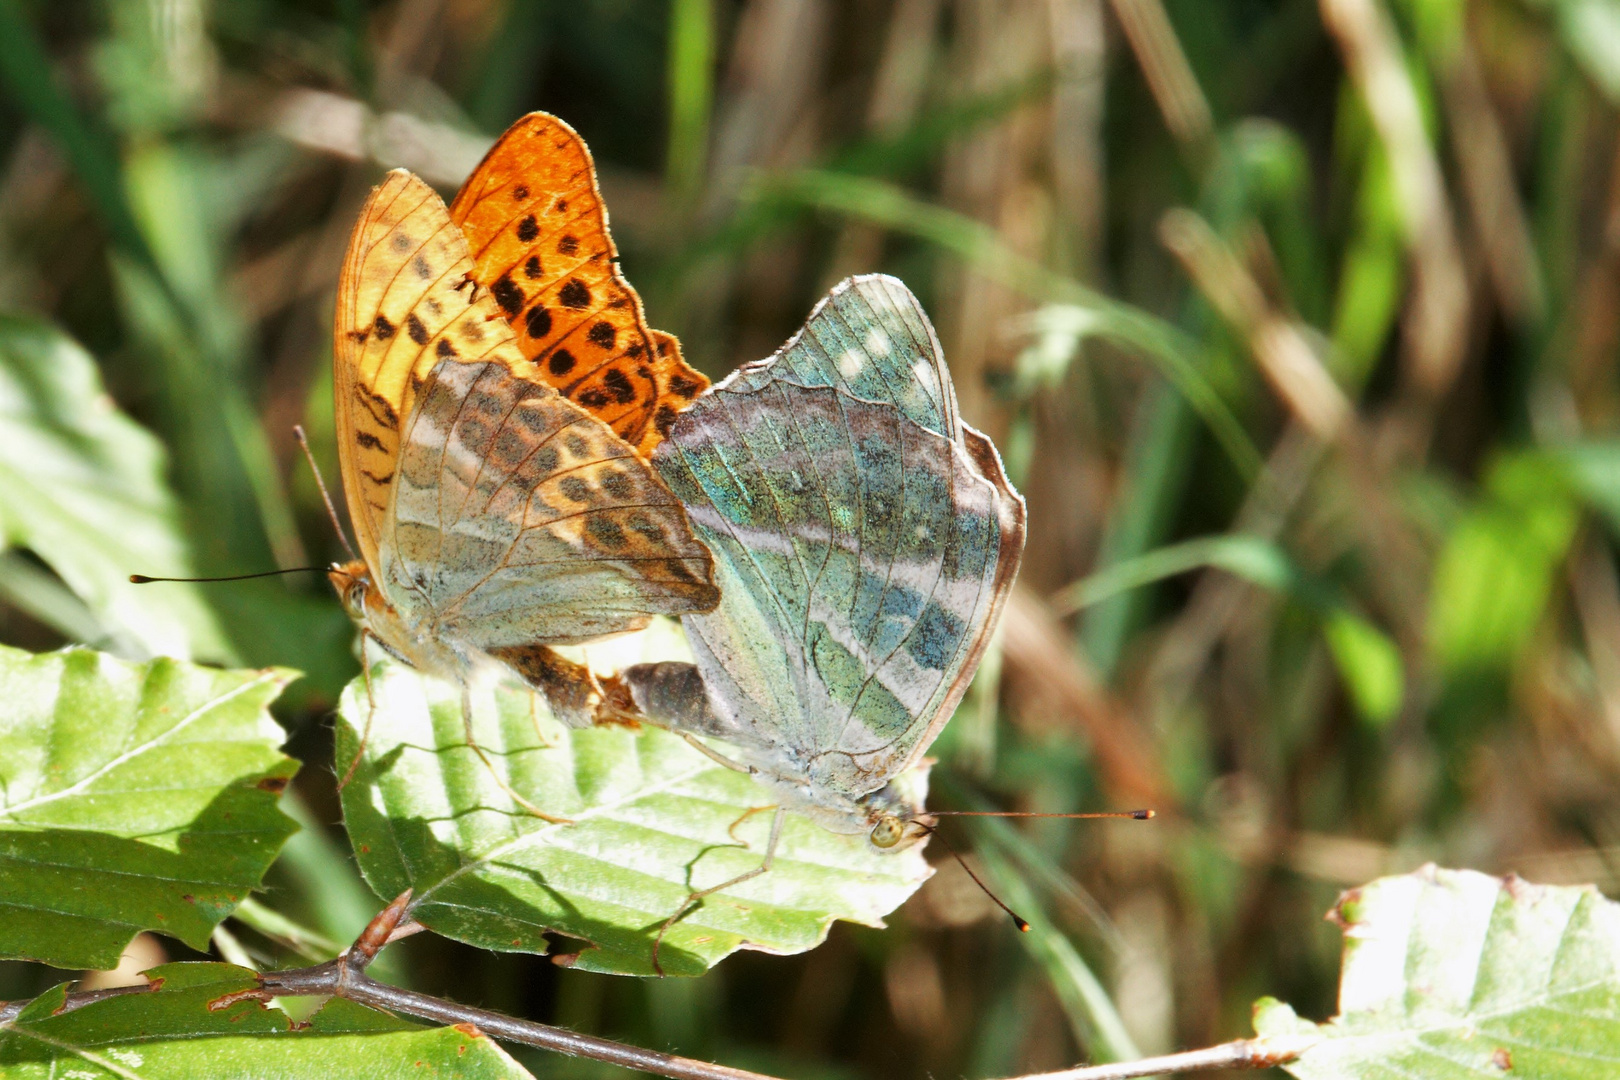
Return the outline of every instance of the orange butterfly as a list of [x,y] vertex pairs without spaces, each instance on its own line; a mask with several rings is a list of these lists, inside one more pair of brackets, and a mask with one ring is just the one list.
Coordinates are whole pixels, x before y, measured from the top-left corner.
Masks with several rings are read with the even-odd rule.
[[571,400],[590,411],[646,457],[681,410],[708,385],[708,379],[685,364],[674,336],[647,328],[639,297],[620,274],[591,155],[578,134],[559,118],[534,111],[509,128],[462,187],[449,212],[465,236],[476,265],[473,278],[490,292],[516,331],[520,351],[539,366],[541,376]]
[[[636,451],[657,444],[662,410],[675,411],[706,383],[646,329],[638,298],[618,274],[588,155],[565,125],[537,114],[520,122],[490,154],[456,202],[484,260],[475,263],[465,232],[432,188],[398,169],[372,192],[355,227],[341,274],[334,323],[335,412],[342,476],[361,555],[328,575],[362,630],[398,659],[461,686],[470,743],[472,685],[509,672],[544,693],[561,719],[588,724],[601,691],[587,671],[549,649],[644,627],[652,615],[711,611],[718,599],[708,550],[693,536],[682,507]],[[536,126],[565,133],[558,164],[531,148],[524,158],[533,179],[513,178],[503,149]],[[554,251],[571,246],[579,259],[552,263],[562,276],[536,273],[526,295],[497,252],[537,267],[547,236]],[[501,192],[515,210],[548,199],[538,212],[569,202],[577,213],[538,224],[537,214],[521,213],[514,224],[496,224],[491,209]],[[557,305],[549,330],[541,329],[543,304]],[[520,336],[503,316],[525,319]]]

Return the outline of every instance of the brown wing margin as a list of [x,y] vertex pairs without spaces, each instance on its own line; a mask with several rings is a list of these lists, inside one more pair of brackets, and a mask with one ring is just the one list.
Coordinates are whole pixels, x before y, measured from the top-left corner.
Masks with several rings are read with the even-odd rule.
[[590,152],[575,130],[558,118],[537,111],[518,120],[497,142],[462,188],[450,209],[451,217],[461,227],[475,263],[474,279],[490,292],[514,330],[520,351],[537,365],[537,375],[605,422],[645,458],[671,420],[709,381],[684,363],[672,336],[648,329],[639,297],[621,275]]

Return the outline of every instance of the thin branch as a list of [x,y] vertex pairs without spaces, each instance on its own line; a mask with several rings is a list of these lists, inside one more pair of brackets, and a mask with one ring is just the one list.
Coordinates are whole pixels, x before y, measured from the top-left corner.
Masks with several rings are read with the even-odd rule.
[[[636,1047],[445,1000],[380,983],[365,974],[365,969],[384,945],[418,930],[417,924],[403,920],[411,895],[408,890],[371,921],[352,947],[336,959],[310,967],[258,974],[256,987],[216,998],[207,1007],[222,1010],[246,999],[267,1002],[277,996],[339,997],[362,1005],[448,1025],[470,1025],[487,1036],[680,1080],[777,1080],[763,1074]],[[1022,1080],[1120,1080],[1171,1072],[1188,1072],[1213,1068],[1261,1068],[1289,1061],[1318,1040],[1313,1036],[1244,1040],[1204,1050],[1126,1063],[1082,1068],[1018,1078]],[[68,994],[57,1012],[68,1012],[113,997],[154,992],[150,984]],[[0,1027],[12,1023],[27,1002],[0,1003]]]
[[1262,1037],[1231,1042],[1204,1049],[1142,1059],[1137,1061],[1090,1066],[1023,1076],[1013,1080],[1125,1080],[1169,1073],[1186,1073],[1215,1069],[1264,1069],[1291,1062],[1322,1039],[1313,1035]]

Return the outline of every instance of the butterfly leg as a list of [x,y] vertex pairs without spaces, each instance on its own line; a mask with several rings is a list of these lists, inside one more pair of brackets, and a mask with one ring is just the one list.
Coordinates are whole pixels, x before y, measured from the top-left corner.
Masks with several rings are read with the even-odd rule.
[[467,678],[462,685],[462,715],[466,742],[483,763],[491,776],[504,793],[529,814],[554,824],[574,824],[571,819],[547,813],[512,788],[485,750],[478,744],[474,729],[473,698],[471,684],[472,678]]
[[[676,912],[661,926],[652,946],[652,963],[656,974],[661,978],[664,974],[659,959],[661,944],[668,931],[678,922],[700,906],[707,897],[724,891],[766,873],[772,868],[786,818],[786,807],[778,805],[775,809],[765,855],[760,866],[716,885],[691,893]],[[747,817],[757,811],[751,810],[742,816]]]
[[337,789],[341,791],[353,777],[363,757],[368,743],[376,708],[373,685],[370,672],[368,640],[369,634],[363,627],[361,631],[360,656],[363,677],[367,694],[368,707],[366,721],[357,750],[337,785]]

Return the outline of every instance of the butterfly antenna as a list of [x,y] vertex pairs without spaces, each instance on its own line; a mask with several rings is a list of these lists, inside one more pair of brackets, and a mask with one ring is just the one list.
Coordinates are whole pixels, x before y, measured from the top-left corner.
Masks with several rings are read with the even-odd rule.
[[1148,809],[1108,812],[1060,813],[1003,811],[946,811],[932,810],[928,811],[930,816],[971,816],[1029,818],[1150,820],[1157,816],[1156,810]]
[[203,583],[226,582],[278,576],[284,574],[304,572],[326,573],[328,568],[315,566],[290,568],[261,572],[215,577],[156,577],[138,574],[129,574],[129,581],[133,584],[140,584],[170,582],[187,583]]
[[358,557],[343,528],[320,470],[312,454],[305,432],[301,425],[294,425],[293,431],[301,449],[310,467],[330,520],[341,543],[352,561]]
[[1026,933],[1031,930],[1030,924],[1002,901],[974,871],[958,852],[938,830],[937,826],[914,820],[912,823],[938,839],[948,852],[991,901],[1008,915],[1020,931]]

